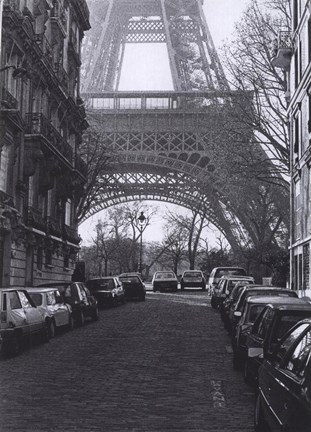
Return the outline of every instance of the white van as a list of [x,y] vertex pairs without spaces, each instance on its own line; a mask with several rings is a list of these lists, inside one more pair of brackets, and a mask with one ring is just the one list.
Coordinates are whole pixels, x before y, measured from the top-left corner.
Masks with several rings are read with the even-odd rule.
[[246,276],[247,274],[245,269],[241,267],[215,267],[211,272],[209,278],[207,287],[209,295],[210,293],[211,295],[213,289],[217,284],[222,276],[228,276],[226,275],[235,276]]

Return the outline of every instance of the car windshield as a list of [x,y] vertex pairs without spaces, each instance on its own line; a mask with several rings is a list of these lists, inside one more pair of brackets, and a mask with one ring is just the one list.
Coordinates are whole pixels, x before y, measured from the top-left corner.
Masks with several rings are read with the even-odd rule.
[[163,273],[157,273],[155,277],[157,279],[175,279],[175,276],[173,272],[165,272]]
[[41,306],[42,304],[42,294],[40,293],[29,293],[29,294],[31,298],[35,304],[37,306]]
[[201,278],[202,276],[200,272],[185,272],[184,275],[184,277],[191,278]]

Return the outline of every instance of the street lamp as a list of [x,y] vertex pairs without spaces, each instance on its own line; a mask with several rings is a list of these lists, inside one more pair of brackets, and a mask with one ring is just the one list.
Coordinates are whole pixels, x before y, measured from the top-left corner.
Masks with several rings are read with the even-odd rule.
[[139,267],[139,271],[141,275],[142,273],[142,235],[144,227],[146,223],[146,218],[143,213],[142,211],[141,213],[137,220],[138,220],[138,226],[140,233],[140,254]]

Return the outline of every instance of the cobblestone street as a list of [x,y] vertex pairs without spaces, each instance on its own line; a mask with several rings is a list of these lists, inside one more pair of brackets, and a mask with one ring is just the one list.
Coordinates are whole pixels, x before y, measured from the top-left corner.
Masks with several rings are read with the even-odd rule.
[[3,359],[0,363],[0,428],[1,432],[15,432],[112,431],[158,432],[171,431],[248,432],[253,431],[253,410],[255,397],[252,391],[243,381],[241,374],[233,370],[229,338],[222,326],[219,315],[210,307],[208,294],[190,290],[182,293],[170,294],[147,293],[146,302],[129,302],[123,306],[102,310],[98,322],[90,322],[82,328],[57,336],[47,344],[39,345],[12,359]]

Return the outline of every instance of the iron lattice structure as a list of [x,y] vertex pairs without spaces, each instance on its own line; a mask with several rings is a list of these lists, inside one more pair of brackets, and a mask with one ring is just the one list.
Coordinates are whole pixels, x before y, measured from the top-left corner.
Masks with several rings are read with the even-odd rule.
[[[84,64],[83,84],[85,105],[89,123],[101,132],[102,146],[111,153],[110,163],[101,179],[102,186],[91,208],[83,220],[101,210],[122,202],[134,200],[161,200],[197,210],[208,218],[226,237],[234,250],[238,251],[241,243],[256,241],[256,225],[251,223],[248,214],[248,200],[256,199],[260,185],[252,177],[249,166],[268,160],[260,146],[252,144],[253,131],[240,120],[245,108],[252,112],[252,94],[245,92],[230,92],[203,13],[202,0],[89,0],[93,28],[87,35],[83,48]],[[167,45],[174,87],[174,92],[117,92],[125,43],[163,43]],[[278,202],[282,205],[283,198],[278,193]],[[249,197],[242,197],[246,190]]]
[[83,79],[82,84],[83,92],[98,92],[118,90],[124,52],[126,44],[137,43],[166,43],[172,76],[175,91],[192,91],[208,89],[228,90],[229,88],[202,10],[202,0],[88,0],[92,18],[92,31],[88,33],[83,48],[82,54],[85,61],[82,69]]

